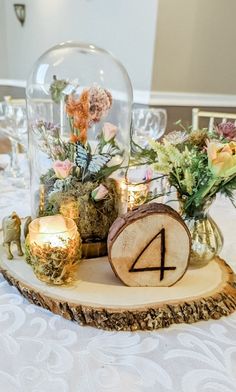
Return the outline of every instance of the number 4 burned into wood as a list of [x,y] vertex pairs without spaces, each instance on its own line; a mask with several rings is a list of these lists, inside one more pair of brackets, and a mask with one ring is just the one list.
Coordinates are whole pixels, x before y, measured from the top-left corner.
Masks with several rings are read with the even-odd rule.
[[[129,272],[133,272],[150,271],[160,271],[160,280],[163,280],[164,276],[164,271],[167,270],[174,270],[177,268],[173,266],[171,267],[165,266],[165,254],[166,250],[165,245],[165,228],[161,229],[159,233],[153,238],[151,240],[145,247],[141,252],[140,254],[134,262],[129,270]],[[151,242],[155,241],[160,235],[161,237],[161,266],[151,267],[135,268],[136,263],[148,247],[150,246]]]
[[[169,207],[159,203],[150,203],[126,214],[114,222],[110,230],[108,238],[108,257],[113,270],[118,277],[128,286],[171,286],[181,278],[186,271],[189,259],[191,238],[189,231],[183,220],[178,213]],[[176,245],[181,243],[181,247]]]

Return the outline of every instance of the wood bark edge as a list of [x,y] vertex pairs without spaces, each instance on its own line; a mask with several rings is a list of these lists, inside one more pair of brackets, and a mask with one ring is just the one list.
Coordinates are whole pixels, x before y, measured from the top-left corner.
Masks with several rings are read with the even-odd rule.
[[37,291],[34,287],[23,283],[16,278],[5,268],[0,265],[0,271],[9,284],[15,286],[22,295],[33,304],[40,306],[79,324],[91,326],[101,329],[113,331],[119,331],[154,330],[168,327],[172,324],[186,323],[190,324],[201,320],[218,319],[223,316],[231,315],[236,309],[236,278],[232,270],[222,259],[217,259],[224,273],[224,280],[215,292],[205,297],[198,297],[186,299],[180,302],[175,301],[171,301],[167,303],[158,303],[131,309],[115,309],[74,304],[54,298]]
[[109,231],[108,238],[108,248],[112,242],[116,239],[121,231],[127,226],[137,220],[145,217],[151,214],[162,213],[166,213],[175,218],[185,229],[191,241],[191,236],[187,226],[184,222],[180,215],[172,208],[166,205],[159,203],[150,203],[142,205],[138,208],[127,213],[116,219],[113,223]]

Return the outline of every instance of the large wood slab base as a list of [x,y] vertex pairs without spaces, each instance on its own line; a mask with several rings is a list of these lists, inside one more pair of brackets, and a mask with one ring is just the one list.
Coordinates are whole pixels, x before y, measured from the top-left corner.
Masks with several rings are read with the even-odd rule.
[[181,280],[171,287],[126,287],[116,278],[106,257],[83,261],[78,268],[78,281],[69,286],[60,287],[50,286],[38,280],[33,273],[31,268],[23,259],[19,257],[12,261],[7,260],[2,252],[0,267],[0,271],[8,282],[16,287],[30,302],[43,307],[70,320],[74,321],[81,325],[87,325],[108,330],[126,331],[145,330],[154,330],[160,328],[166,328],[172,324],[187,323],[193,323],[201,320],[218,319],[222,316],[227,316],[236,310],[236,286],[234,273],[228,265],[220,258],[214,260],[206,266],[198,269],[189,269]]

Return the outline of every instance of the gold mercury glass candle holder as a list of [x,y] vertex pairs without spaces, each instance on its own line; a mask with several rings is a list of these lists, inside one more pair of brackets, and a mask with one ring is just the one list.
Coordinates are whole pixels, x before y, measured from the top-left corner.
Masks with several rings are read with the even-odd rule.
[[129,184],[128,187],[128,210],[133,210],[133,209],[138,207],[143,204],[146,200],[147,199],[148,189],[146,184]]
[[60,285],[72,282],[74,278],[77,263],[78,263],[81,257],[81,239],[74,221],[61,215],[57,215],[38,218],[32,221],[29,226],[29,234],[26,241],[26,255],[27,261],[31,264],[36,275],[41,280],[51,284]]
[[130,211],[138,207],[143,204],[146,200],[148,195],[148,188],[147,184],[143,183],[136,183],[138,184],[121,181],[120,183],[120,187],[123,198],[127,197],[127,203],[128,211]]

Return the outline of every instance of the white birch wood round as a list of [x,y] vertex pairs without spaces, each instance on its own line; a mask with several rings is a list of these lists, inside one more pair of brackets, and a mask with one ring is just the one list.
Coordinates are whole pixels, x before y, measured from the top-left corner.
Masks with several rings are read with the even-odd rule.
[[199,320],[216,319],[233,312],[236,308],[236,287],[232,270],[224,261],[218,258],[214,260],[206,266],[199,269],[188,269],[185,275],[173,287],[125,287],[114,274],[106,257],[82,261],[78,268],[76,282],[69,286],[50,286],[38,280],[30,267],[23,258],[17,257],[12,261],[8,261],[2,249],[1,251],[0,271],[10,284],[14,285],[29,301],[45,308],[68,319],[74,320],[81,325],[88,325],[109,330],[151,330],[169,326],[174,323],[192,323]]

